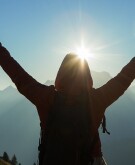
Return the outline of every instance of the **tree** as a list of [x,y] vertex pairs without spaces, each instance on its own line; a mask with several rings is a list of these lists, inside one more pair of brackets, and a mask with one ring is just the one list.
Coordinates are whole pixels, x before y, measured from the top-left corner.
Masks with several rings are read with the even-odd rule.
[[32,164],[35,165],[36,165],[36,163]]
[[16,154],[14,154],[11,160],[11,164],[13,165],[17,165],[17,159],[15,155]]
[[3,160],[4,160],[8,162],[10,161],[8,154],[5,152],[3,154],[3,158],[2,156]]

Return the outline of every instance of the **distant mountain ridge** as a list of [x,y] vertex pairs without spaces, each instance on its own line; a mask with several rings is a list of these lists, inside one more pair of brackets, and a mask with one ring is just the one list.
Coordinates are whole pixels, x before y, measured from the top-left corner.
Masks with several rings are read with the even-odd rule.
[[[37,161],[38,153],[38,143],[40,131],[40,123],[38,115],[35,106],[31,103],[14,88],[11,86],[0,92],[0,156],[6,150],[11,156],[15,153],[22,165],[31,165]],[[135,101],[134,87],[132,87],[126,91],[124,96],[123,96],[115,103],[109,107],[106,113],[107,119],[107,127],[111,134],[110,136],[101,134],[103,145],[103,150],[104,154],[108,161],[109,165],[128,165],[133,165],[135,161],[134,162],[135,144],[135,127],[134,129],[135,121]],[[106,72],[92,72],[92,76],[94,81],[94,87],[96,88],[101,86],[108,81],[112,77]],[[48,85],[54,84],[54,80],[49,80],[45,83]],[[130,153],[130,155],[127,154]]]
[[[111,79],[111,77],[109,73],[107,72],[100,72],[92,71],[91,74],[94,81],[94,86],[95,88],[99,87],[105,83],[110,79]],[[50,85],[54,85],[54,82],[56,81],[52,80],[47,80],[45,83],[45,85],[49,86]]]

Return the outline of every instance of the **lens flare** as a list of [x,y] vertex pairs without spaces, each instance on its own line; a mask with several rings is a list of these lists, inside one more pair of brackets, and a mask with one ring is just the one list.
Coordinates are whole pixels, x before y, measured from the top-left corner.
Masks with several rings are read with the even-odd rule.
[[91,51],[89,47],[88,49],[82,41],[81,45],[76,47],[75,52],[78,56],[80,59],[85,60],[83,59],[88,60],[88,58],[93,56],[93,53],[92,55]]

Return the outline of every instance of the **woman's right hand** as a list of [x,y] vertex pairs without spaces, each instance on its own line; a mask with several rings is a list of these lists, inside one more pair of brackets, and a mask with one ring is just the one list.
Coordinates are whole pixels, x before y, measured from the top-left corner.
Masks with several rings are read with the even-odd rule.
[[9,51],[4,47],[2,45],[0,41],[0,56],[9,55],[10,55]]

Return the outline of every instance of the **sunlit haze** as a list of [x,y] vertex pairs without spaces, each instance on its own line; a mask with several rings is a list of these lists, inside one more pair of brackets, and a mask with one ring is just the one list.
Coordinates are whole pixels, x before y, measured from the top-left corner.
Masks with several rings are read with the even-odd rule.
[[81,41],[81,45],[79,46],[80,45],[76,46],[75,52],[78,56],[79,58],[83,60],[86,59],[88,62],[89,58],[92,58],[93,56],[92,51],[91,53],[90,47],[87,47],[84,42],[85,41]]
[[[1,17],[0,24],[0,42],[9,50],[11,54],[27,72],[40,82],[44,83],[48,80],[54,80],[60,65],[65,55],[74,51],[79,54],[82,58],[86,57],[92,71],[104,71],[108,72],[113,76],[117,74],[121,70],[124,65],[126,65],[135,54],[135,21],[134,17],[135,13],[134,7],[135,5],[135,1],[125,0],[115,0],[111,1],[101,0],[103,1],[96,0],[92,1],[90,0],[70,0],[66,1],[60,0],[53,1],[47,0],[24,0],[20,1],[14,0],[10,1],[6,0],[0,0],[0,13]],[[13,84],[8,76],[0,68],[0,90],[1,90],[8,86]]]

